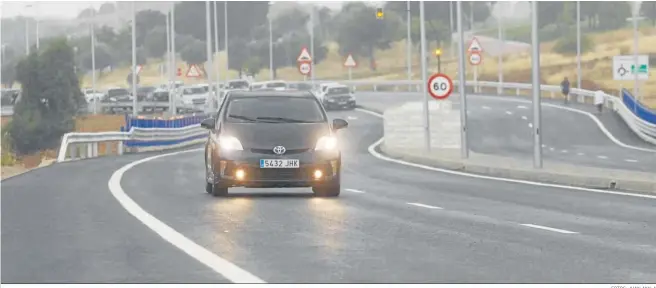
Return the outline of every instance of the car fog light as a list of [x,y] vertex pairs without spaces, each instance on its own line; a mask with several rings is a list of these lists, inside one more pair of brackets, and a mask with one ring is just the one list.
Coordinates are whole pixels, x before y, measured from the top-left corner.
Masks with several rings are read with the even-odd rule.
[[245,177],[245,171],[242,169],[237,169],[235,173],[235,178],[236,176],[237,180],[243,180]]
[[323,175],[323,174],[321,170],[315,170],[314,173],[314,178],[316,179],[320,179]]

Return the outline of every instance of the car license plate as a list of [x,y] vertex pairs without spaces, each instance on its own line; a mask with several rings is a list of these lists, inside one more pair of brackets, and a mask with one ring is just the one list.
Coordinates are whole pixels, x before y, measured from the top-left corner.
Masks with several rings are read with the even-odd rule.
[[260,162],[260,168],[299,168],[299,160],[297,159],[261,159]]
[[349,102],[345,101],[343,101],[338,103],[341,105],[345,105]]

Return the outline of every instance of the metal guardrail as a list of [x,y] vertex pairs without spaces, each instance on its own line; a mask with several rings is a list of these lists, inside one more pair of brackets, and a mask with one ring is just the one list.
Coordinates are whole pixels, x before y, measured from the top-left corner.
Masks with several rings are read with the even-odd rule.
[[116,151],[119,156],[125,153],[131,153],[162,150],[184,147],[204,142],[208,134],[207,130],[200,127],[200,123],[180,128],[148,128],[132,127],[129,132],[105,132],[87,133],[75,132],[67,133],[63,136],[57,158],[57,162],[97,157],[99,156],[99,143],[117,143]]
[[[208,131],[201,129],[199,123],[182,128],[144,128],[132,127],[129,132],[68,133],[63,137],[58,156],[58,162],[62,162],[68,159],[78,159],[74,151],[79,149],[69,149],[79,145],[86,145],[86,151],[82,149],[83,158],[98,157],[98,143],[105,142],[118,142],[117,154],[123,154],[127,145],[131,150],[127,152],[153,151],[176,148],[204,142]],[[619,98],[610,95],[606,95],[605,105],[619,114],[633,131],[644,140],[656,145],[656,125],[643,121],[631,112]],[[338,82],[355,88],[359,91],[368,91],[360,88],[370,88],[373,92],[392,91],[400,91],[402,86],[404,91],[419,92],[427,86],[418,80],[372,81],[351,80]],[[532,89],[532,84],[520,83],[502,83],[482,81],[470,81],[465,84],[476,93],[480,92],[485,88],[489,89],[494,88],[498,94],[505,95],[507,90],[514,90],[514,95],[522,95],[522,91]],[[576,101],[582,103],[591,103],[595,92],[586,90],[573,88],[570,94],[575,97]],[[541,85],[541,91],[549,93],[548,97],[555,98],[560,92],[560,87],[553,85]],[[459,89],[459,82],[454,80],[454,85]],[[316,83],[334,82],[320,80]]]

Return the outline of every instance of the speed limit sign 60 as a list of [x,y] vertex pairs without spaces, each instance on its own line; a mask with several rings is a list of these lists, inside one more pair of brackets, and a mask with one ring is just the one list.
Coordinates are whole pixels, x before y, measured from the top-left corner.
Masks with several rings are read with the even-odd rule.
[[300,62],[298,68],[299,72],[303,75],[307,75],[310,74],[312,68],[311,67],[311,63],[309,62]]
[[451,94],[453,90],[453,83],[451,79],[446,75],[441,73],[438,73],[431,76],[428,80],[427,86],[429,94],[434,98],[440,100],[447,98]]

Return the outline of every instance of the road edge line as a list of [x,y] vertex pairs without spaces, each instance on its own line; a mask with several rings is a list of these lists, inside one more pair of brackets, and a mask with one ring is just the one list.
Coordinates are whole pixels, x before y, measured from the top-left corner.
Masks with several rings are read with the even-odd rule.
[[[392,158],[375,151],[384,140],[384,136],[368,147],[369,154],[381,160],[394,163],[437,172],[460,176],[496,181],[536,186],[571,190],[596,193],[635,197],[651,199],[656,199],[656,195],[639,194],[635,193],[610,191],[581,187],[556,184],[552,184],[526,180],[522,180],[507,178],[489,176],[457,171],[429,166]],[[358,108],[355,110],[381,118],[383,118],[382,114],[362,108]]]
[[194,149],[186,150],[152,156],[131,162],[125,165],[114,172],[108,182],[108,186],[111,193],[121,206],[133,216],[147,227],[171,244],[206,266],[213,270],[233,283],[253,283],[262,284],[266,282],[234,264],[222,258],[186,237],[147,212],[126,194],[120,183],[124,173],[140,164],[160,158],[186,153],[200,151],[205,148],[196,148]]

